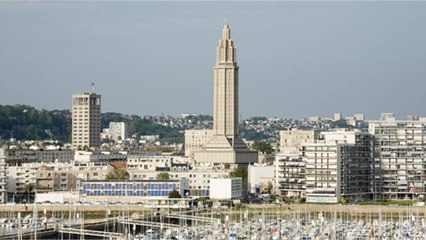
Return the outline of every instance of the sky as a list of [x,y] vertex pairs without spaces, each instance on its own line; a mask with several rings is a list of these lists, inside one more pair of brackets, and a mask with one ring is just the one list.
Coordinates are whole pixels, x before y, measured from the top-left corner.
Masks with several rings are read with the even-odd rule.
[[0,2],[0,104],[25,104],[44,109],[71,109],[72,93],[91,92],[91,83],[95,82],[95,91],[102,95],[102,112],[120,112],[125,114],[178,116],[182,113],[212,114],[213,102],[213,69],[216,49],[226,18],[230,26],[237,50],[240,84],[240,115],[244,118],[255,116],[298,118],[313,116],[330,117],[335,111],[347,116],[357,113],[365,113],[367,119],[377,119],[381,112],[394,112],[400,120],[409,114],[425,116],[426,62],[426,2],[275,2]]

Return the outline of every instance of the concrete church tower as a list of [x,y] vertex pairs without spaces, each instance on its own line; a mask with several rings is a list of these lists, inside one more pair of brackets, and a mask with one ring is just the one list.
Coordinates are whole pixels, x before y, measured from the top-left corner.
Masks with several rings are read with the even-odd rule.
[[231,38],[231,31],[228,25],[225,24],[222,35],[217,48],[217,54],[216,63],[214,69],[214,83],[213,136],[204,146],[202,150],[194,152],[194,161],[198,163],[238,164],[246,164],[256,162],[258,157],[257,153],[248,149],[246,145],[241,139],[238,134],[239,114],[239,90],[238,67],[236,59],[236,50],[234,42]]
[[232,139],[238,134],[238,107],[239,103],[238,96],[238,68],[236,60],[236,51],[233,40],[229,37],[231,33],[228,25],[225,25],[223,31],[223,35],[219,42],[219,46],[217,48],[217,57],[214,69],[214,113],[213,117],[214,121],[213,128],[215,134],[220,135],[225,135],[227,138]]

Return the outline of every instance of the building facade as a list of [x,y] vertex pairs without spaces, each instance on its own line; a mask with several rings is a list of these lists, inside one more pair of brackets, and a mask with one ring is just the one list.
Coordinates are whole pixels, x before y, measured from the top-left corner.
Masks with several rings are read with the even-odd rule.
[[173,167],[166,171],[150,171],[134,169],[134,168],[128,170],[131,180],[156,180],[159,173],[167,173],[170,180],[188,179],[188,190],[189,196],[208,197],[210,192],[210,182],[212,179],[225,178],[229,178],[229,170],[219,169],[214,169],[196,166],[191,169],[182,167],[179,169]]
[[276,189],[276,193],[283,196],[293,197],[297,196],[300,197],[304,197],[306,192],[305,175],[306,166],[301,156],[301,145],[304,144],[315,143],[319,137],[319,132],[315,130],[306,130],[293,129],[289,130],[280,131],[280,153],[275,156],[275,172],[276,179],[275,183]]
[[222,200],[231,199],[237,199],[242,197],[242,179],[240,178],[226,178],[222,179],[212,179],[210,182],[210,192],[209,197],[212,199]]
[[0,203],[6,203],[6,181],[7,177],[6,164],[5,160],[6,158],[5,150],[1,148],[0,149]]
[[93,180],[80,182],[80,191],[83,196],[94,201],[94,200],[103,201],[110,199],[115,199],[119,200],[122,198],[132,199],[135,201],[140,201],[140,198],[153,197],[162,197],[167,198],[170,192],[176,189],[182,197],[187,195],[188,183],[188,179],[181,179],[179,180],[150,180],[110,181],[95,181]]
[[5,163],[9,166],[19,166],[23,164],[39,162],[45,162],[43,163],[52,162],[71,162],[74,157],[74,151],[70,150],[57,150],[35,149],[37,150],[29,149],[5,149],[3,153],[5,159]]
[[[258,165],[254,164],[256,165],[249,165],[248,168],[248,189],[251,193],[255,193],[266,192],[270,190],[273,191],[276,185],[275,184],[275,166],[273,165]],[[270,188],[272,189],[267,189]]]
[[306,194],[306,198],[308,202],[338,203],[343,198],[353,201],[364,200],[373,198],[374,185],[373,176],[373,165],[372,150],[373,138],[370,134],[363,132],[353,132],[345,130],[338,130],[334,132],[326,132],[322,133],[322,140],[319,140],[315,143],[302,144],[302,160],[305,164]]
[[141,171],[139,172],[148,171],[156,171],[159,169],[169,169],[166,171],[174,170],[185,171],[189,170],[190,166],[187,162],[187,158],[181,156],[165,155],[141,154],[129,154],[127,157],[127,169],[130,171]]
[[374,189],[379,193],[378,198],[385,199],[413,199],[424,198],[426,193],[426,144],[426,118],[410,117],[410,120],[396,120],[392,113],[382,114],[381,120],[375,121],[369,121],[369,132],[375,136],[374,145],[375,182]]
[[[105,180],[107,173],[114,167],[104,162],[73,162],[71,163],[60,163],[38,164],[38,169],[36,173],[35,186],[38,192],[65,191],[76,191],[78,181],[83,180]],[[22,167],[29,167],[34,168],[36,165],[27,165]]]
[[277,154],[275,160],[275,168],[276,184],[275,182],[276,190],[276,194],[283,196],[292,197],[304,197],[306,192],[306,180],[305,175],[306,169],[306,165],[304,161],[301,156],[288,156],[284,154]]
[[36,186],[36,181],[37,173],[40,169],[40,163],[26,163],[19,166],[7,166],[7,189],[8,195],[23,193],[30,191]]
[[127,124],[124,122],[110,122],[109,125],[109,133],[111,137],[112,140],[116,142],[127,139],[128,136],[127,131]]
[[81,148],[100,148],[101,119],[101,96],[97,94],[93,93],[80,93],[72,95],[72,145],[74,149]]

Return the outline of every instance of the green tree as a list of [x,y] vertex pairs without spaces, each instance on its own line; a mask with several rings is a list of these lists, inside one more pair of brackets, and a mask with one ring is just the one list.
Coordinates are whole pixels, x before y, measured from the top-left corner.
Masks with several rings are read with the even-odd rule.
[[7,139],[11,137],[17,138],[18,140],[25,139],[41,139],[52,138],[58,140],[67,140],[67,136],[69,136],[71,128],[71,119],[69,111],[60,111],[56,110],[52,111],[42,110],[38,110],[30,106],[22,105],[0,105],[0,122],[2,126],[2,130],[0,133],[0,137]]
[[[1,125],[0,138],[4,139],[15,138],[19,140],[32,139],[43,139],[50,138],[62,141],[70,141],[72,120],[70,111],[66,110],[55,110],[51,111],[45,110],[38,110],[33,107],[25,105],[0,105],[0,121]],[[177,143],[184,143],[184,130],[168,126],[164,126],[156,123],[150,119],[145,119],[136,115],[125,115],[118,113],[102,113],[101,122],[101,126],[104,128],[108,127],[109,122],[124,122],[128,124],[128,128],[130,135],[160,135],[160,142]]]
[[159,180],[169,180],[170,178],[169,174],[165,172],[160,172],[162,173],[157,174],[156,179]]
[[273,148],[271,144],[267,142],[261,141],[255,141],[252,146],[255,150],[259,151],[264,154],[271,154],[273,152]]
[[125,169],[121,168],[114,168],[108,172],[106,176],[106,180],[124,180],[129,179],[129,174]]
[[267,184],[267,190],[268,194],[272,195],[271,194],[273,186],[273,183],[270,181],[268,181]]
[[246,168],[241,166],[242,165],[238,165],[234,170],[230,172],[230,177],[239,177],[243,178],[243,179],[247,177],[247,170]]
[[175,190],[171,190],[173,191],[169,192],[168,198],[181,198],[181,196],[179,192],[180,191]]

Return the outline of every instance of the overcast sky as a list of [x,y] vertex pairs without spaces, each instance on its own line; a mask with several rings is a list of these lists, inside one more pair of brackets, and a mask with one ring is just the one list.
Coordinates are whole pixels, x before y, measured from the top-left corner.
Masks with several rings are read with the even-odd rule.
[[195,113],[212,114],[213,101],[213,69],[217,44],[227,17],[237,49],[237,60],[240,67],[240,112],[244,118],[257,115],[296,118],[312,116],[331,116],[334,111],[349,115],[363,111],[368,119],[378,119],[380,112],[395,112],[400,119],[409,114],[426,115],[426,2],[192,2],[0,2],[0,104],[26,104],[45,109],[71,109],[71,94],[91,90],[90,83],[95,82],[95,91],[102,95],[102,112],[117,112],[144,115]]

